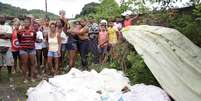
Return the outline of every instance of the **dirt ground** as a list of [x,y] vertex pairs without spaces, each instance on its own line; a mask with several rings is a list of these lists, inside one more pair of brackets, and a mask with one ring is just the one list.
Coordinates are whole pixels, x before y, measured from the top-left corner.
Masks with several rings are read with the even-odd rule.
[[22,74],[18,72],[19,73],[13,74],[12,75],[13,81],[10,81],[8,76],[6,68],[2,68],[0,75],[0,101],[26,101],[26,92],[29,87],[33,87],[37,85],[40,80],[38,80],[35,82],[34,83],[30,82],[26,84],[23,83]]

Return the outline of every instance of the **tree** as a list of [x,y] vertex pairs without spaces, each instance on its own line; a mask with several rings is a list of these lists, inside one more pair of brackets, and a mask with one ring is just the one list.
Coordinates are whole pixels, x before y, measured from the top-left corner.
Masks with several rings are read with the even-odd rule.
[[121,11],[120,7],[115,0],[101,0],[101,4],[97,7],[96,16],[97,17],[102,17],[106,18],[113,17],[121,15],[122,12]]
[[[148,4],[152,3],[150,4],[157,3],[159,4],[157,5],[161,6],[158,8],[164,9],[168,8],[172,8],[173,6],[172,5],[177,2],[180,1],[180,2],[185,1],[187,0],[122,0],[121,3],[121,7],[125,10],[130,9],[131,5],[135,5],[141,3],[141,5],[149,3]],[[188,3],[187,3],[189,6],[193,6],[199,4],[200,2],[200,0],[188,0]]]
[[[19,17],[22,16],[29,14],[31,14],[37,18],[44,18],[45,16],[45,12],[41,10],[36,9],[34,10],[30,10],[22,9],[18,7],[10,6],[12,5],[1,3],[0,1],[0,15],[9,16]],[[58,17],[59,16],[52,13],[49,13],[48,11],[48,17],[49,15],[50,19],[57,19]]]
[[80,16],[84,16],[88,15],[92,13],[96,13],[96,8],[100,5],[98,3],[93,2],[86,4],[82,9],[81,13],[80,11]]

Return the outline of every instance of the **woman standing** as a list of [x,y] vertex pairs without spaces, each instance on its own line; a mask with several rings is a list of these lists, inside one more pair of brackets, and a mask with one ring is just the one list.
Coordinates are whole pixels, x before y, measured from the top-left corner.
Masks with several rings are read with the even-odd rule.
[[40,25],[38,23],[34,23],[33,26],[36,33],[36,39],[35,46],[36,52],[37,66],[37,73],[40,74],[41,72],[42,59],[42,55],[43,41],[43,34],[39,29]]
[[60,43],[61,38],[60,40],[60,35],[56,30],[56,25],[55,23],[51,23],[50,26],[50,33],[48,33],[48,49],[49,47],[48,52],[48,67],[50,68],[52,76],[53,75],[54,75],[58,74],[59,60],[60,55],[60,51],[61,43],[60,45],[61,41]]
[[[30,18],[26,18],[24,21],[24,25],[25,25],[23,29],[19,30],[18,34],[17,34],[20,46],[20,60],[22,65],[22,69],[24,78],[24,83],[27,83],[28,81],[28,76],[30,73],[31,77],[31,81],[34,82],[35,82],[35,76],[36,78],[35,74],[36,62],[35,56],[36,56],[35,44],[36,36],[36,32],[30,27],[32,27],[31,24],[31,20]],[[26,63],[30,62],[30,70],[29,72],[28,64]]]
[[61,48],[60,52],[61,54],[60,61],[60,65],[59,66],[63,67],[59,69],[62,69],[64,66],[64,59],[67,49],[67,44],[68,38],[66,34],[65,32],[64,34],[64,29],[65,31],[64,27],[65,23],[62,19],[60,19],[56,21],[56,27],[57,25],[56,29],[59,34],[61,38]]
[[43,46],[42,50],[42,54],[44,59],[43,60],[43,64],[44,66],[42,67],[46,67],[47,65],[46,66],[47,62],[48,46],[48,41],[47,43],[48,37],[48,33],[50,32],[49,23],[49,18],[45,18],[43,22],[43,26],[42,26],[41,30],[43,33],[43,45],[41,46]]
[[[67,42],[68,56],[69,66],[69,70],[74,67],[75,67],[76,55],[77,55],[78,47],[78,36],[74,33],[69,33],[68,44]],[[79,31],[82,27],[79,22],[80,21],[76,21],[75,23],[74,21],[74,25],[72,30]]]
[[101,24],[100,27],[100,31],[98,37],[98,44],[100,56],[100,61],[101,63],[105,63],[106,61],[105,57],[107,53],[108,43],[108,35],[106,27],[104,24]]
[[[14,26],[11,38],[12,48],[11,48],[14,61],[14,68],[13,72],[14,74],[17,72],[17,68],[18,64],[17,66],[17,60],[20,60],[19,47],[19,42],[17,38],[17,33],[19,29],[20,25],[20,22],[19,21],[15,21],[13,24],[13,28]],[[19,66],[21,67],[20,64]]]

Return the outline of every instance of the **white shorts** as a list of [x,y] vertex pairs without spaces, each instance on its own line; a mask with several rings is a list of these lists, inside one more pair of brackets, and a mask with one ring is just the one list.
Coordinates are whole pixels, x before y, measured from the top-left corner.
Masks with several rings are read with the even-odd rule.
[[4,54],[0,53],[0,66],[13,66],[14,65],[14,61],[11,50],[10,49],[7,51],[8,52]]

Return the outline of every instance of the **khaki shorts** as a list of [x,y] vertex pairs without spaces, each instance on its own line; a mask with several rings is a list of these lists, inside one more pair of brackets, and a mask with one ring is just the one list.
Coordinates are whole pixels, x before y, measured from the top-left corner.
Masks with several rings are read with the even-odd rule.
[[13,66],[14,64],[14,62],[11,50],[10,49],[5,53],[0,53],[0,66]]

